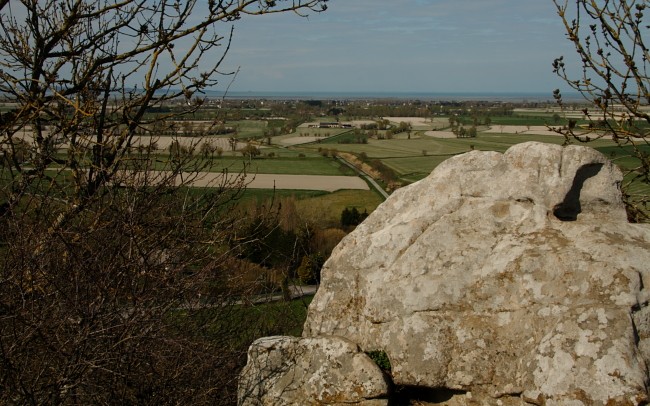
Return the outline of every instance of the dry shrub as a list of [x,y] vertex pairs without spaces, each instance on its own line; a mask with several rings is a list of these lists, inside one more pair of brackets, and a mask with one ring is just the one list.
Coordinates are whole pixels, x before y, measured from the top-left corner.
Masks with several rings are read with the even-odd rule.
[[334,248],[347,234],[345,231],[339,228],[329,228],[322,230],[316,230],[312,239],[311,244],[311,249],[315,252],[320,252],[324,256],[328,258]]
[[281,272],[275,269],[270,269],[254,263],[245,259],[241,259],[234,257],[229,257],[220,264],[219,266],[227,276],[226,286],[232,291],[244,296],[258,295],[276,291],[280,288],[282,280],[282,276]]

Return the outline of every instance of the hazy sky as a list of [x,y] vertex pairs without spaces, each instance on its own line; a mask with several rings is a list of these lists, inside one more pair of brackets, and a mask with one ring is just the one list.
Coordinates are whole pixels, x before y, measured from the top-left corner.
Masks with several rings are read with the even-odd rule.
[[561,81],[553,75],[551,65],[554,57],[573,54],[551,0],[330,0],[327,12],[303,18],[290,14],[269,15],[244,19],[235,23],[234,40],[224,68],[241,70],[230,89],[236,91],[272,91],[487,92],[551,92],[556,88],[563,88]]

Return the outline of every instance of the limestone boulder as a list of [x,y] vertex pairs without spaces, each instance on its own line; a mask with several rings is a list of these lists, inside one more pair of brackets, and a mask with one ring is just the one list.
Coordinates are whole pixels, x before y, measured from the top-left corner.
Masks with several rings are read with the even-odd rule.
[[389,386],[382,371],[356,344],[342,338],[332,337],[299,338],[277,336],[259,339],[249,347],[247,364],[241,375],[238,392],[238,405],[243,406],[330,405],[386,406]]
[[309,338],[339,336],[360,346],[363,351],[382,350],[389,354],[394,384],[448,393],[449,404],[638,405],[648,401],[648,362],[650,358],[650,231],[647,225],[628,224],[620,193],[621,173],[605,156],[588,147],[525,143],[514,146],[504,153],[475,151],[444,161],[429,177],[397,191],[339,244],[322,270],[322,284],[310,307],[302,337]]

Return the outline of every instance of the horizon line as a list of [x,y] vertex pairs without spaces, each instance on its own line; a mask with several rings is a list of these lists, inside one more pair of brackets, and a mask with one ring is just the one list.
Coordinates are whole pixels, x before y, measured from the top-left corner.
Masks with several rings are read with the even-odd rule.
[[[458,100],[516,100],[553,101],[553,91],[430,91],[385,91],[381,90],[367,91],[346,90],[342,91],[329,90],[218,90],[206,89],[203,93],[207,96],[216,95],[227,98],[252,98],[307,99],[312,98],[335,99],[375,99],[379,98],[390,99],[401,99]],[[581,94],[577,92],[561,92],[565,98],[584,100]]]

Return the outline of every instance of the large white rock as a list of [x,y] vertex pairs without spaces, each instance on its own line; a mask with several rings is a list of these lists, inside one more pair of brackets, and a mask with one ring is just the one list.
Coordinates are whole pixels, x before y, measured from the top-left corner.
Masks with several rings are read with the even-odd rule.
[[398,190],[338,245],[322,271],[322,284],[310,307],[303,337],[339,336],[358,344],[364,351],[384,350],[392,362],[392,378],[396,384],[430,388],[452,394],[455,404],[489,404],[604,405],[643,404],[648,398],[648,370],[646,364],[650,357],[650,311],[648,307],[650,279],[650,231],[647,225],[628,224],[619,188],[622,177],[619,170],[597,151],[584,147],[526,143],[511,147],[505,154],[474,151],[445,161],[428,178]]

